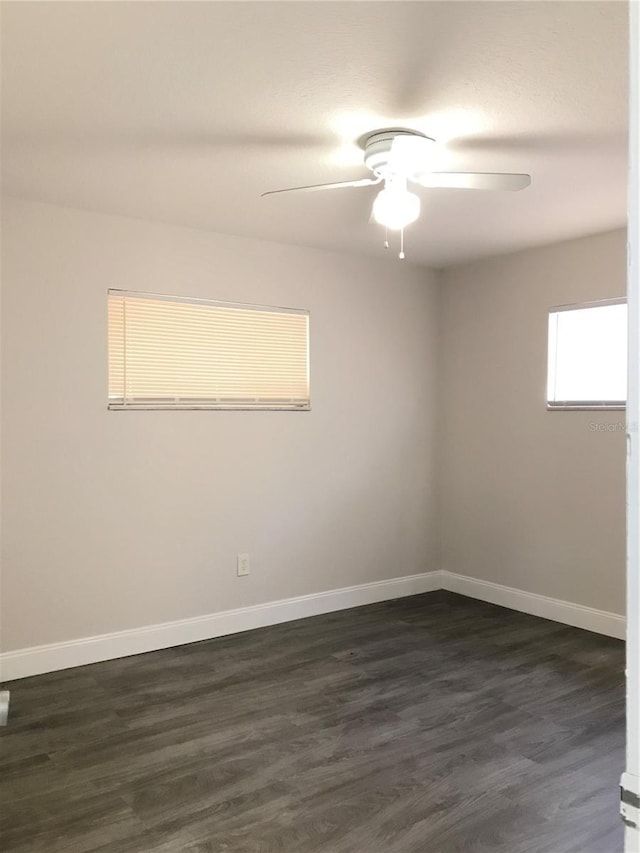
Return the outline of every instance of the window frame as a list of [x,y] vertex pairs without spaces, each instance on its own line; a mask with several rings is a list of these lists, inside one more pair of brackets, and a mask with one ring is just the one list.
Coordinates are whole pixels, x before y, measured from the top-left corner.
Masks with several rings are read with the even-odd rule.
[[[305,402],[293,404],[292,398],[273,398],[270,402],[259,402],[258,397],[253,404],[248,404],[247,398],[238,398],[236,403],[231,397],[219,402],[203,402],[202,398],[195,399],[187,397],[175,398],[173,403],[156,398],[127,403],[125,397],[112,397],[109,392],[109,351],[107,361],[107,410],[112,411],[254,411],[307,412],[311,411],[310,379],[310,311],[306,309],[188,296],[139,291],[110,287],[107,291],[107,315],[109,311],[109,300],[111,296],[123,298],[129,297],[187,304],[218,306],[222,308],[272,313],[282,313],[298,315],[306,317],[306,354],[307,396]],[[109,322],[107,317],[107,350],[110,343]],[[181,404],[176,404],[175,400],[184,400]]]
[[554,306],[548,308],[547,317],[547,377],[545,397],[546,397],[546,411],[626,411],[627,401],[584,401],[550,401],[548,393],[550,360],[549,359],[549,331],[551,315],[568,311],[611,306],[623,304],[628,305],[626,296],[596,300],[592,300]]

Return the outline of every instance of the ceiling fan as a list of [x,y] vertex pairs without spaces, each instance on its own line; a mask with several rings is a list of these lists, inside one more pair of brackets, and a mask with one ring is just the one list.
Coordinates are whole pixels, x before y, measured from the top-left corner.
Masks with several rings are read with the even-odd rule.
[[442,172],[433,171],[431,167],[436,141],[417,131],[405,129],[378,130],[366,136],[361,144],[364,151],[364,163],[373,174],[372,178],[296,187],[265,192],[262,196],[293,192],[307,192],[378,185],[384,182],[384,187],[377,195],[373,204],[372,219],[389,229],[400,231],[401,241],[400,258],[404,258],[403,243],[403,229],[417,219],[420,213],[420,198],[408,189],[408,183],[430,188],[445,188],[518,191],[530,186],[531,180],[529,174],[503,173]]

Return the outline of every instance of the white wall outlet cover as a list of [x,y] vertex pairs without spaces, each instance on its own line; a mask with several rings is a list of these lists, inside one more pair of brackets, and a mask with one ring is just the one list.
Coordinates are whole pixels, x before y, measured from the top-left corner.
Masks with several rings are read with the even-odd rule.
[[245,553],[243,554],[239,554],[237,558],[237,574],[240,578],[240,576],[248,576],[250,573],[250,559],[249,554]]

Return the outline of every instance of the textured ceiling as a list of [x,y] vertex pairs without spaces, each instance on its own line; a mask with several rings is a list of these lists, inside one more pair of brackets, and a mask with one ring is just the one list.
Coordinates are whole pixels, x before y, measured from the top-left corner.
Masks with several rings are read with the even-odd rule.
[[367,176],[356,141],[366,131],[392,126],[414,127],[438,139],[440,169],[530,172],[533,186],[520,193],[420,189],[424,213],[406,232],[407,256],[414,262],[437,266],[624,225],[626,209],[627,5],[621,2],[397,2],[85,2],[4,2],[2,10],[2,120],[3,189],[9,194],[68,205],[298,244],[383,255],[381,227],[368,223],[375,188],[260,198],[260,192],[274,188]]

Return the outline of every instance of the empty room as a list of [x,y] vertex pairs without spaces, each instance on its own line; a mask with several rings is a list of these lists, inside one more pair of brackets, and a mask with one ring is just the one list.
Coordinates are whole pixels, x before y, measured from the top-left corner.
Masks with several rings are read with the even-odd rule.
[[0,849],[11,853],[639,853],[638,720],[638,514],[640,507],[637,209],[637,7],[624,2],[366,2],[6,2],[0,8],[2,93],[2,527],[0,689]]

